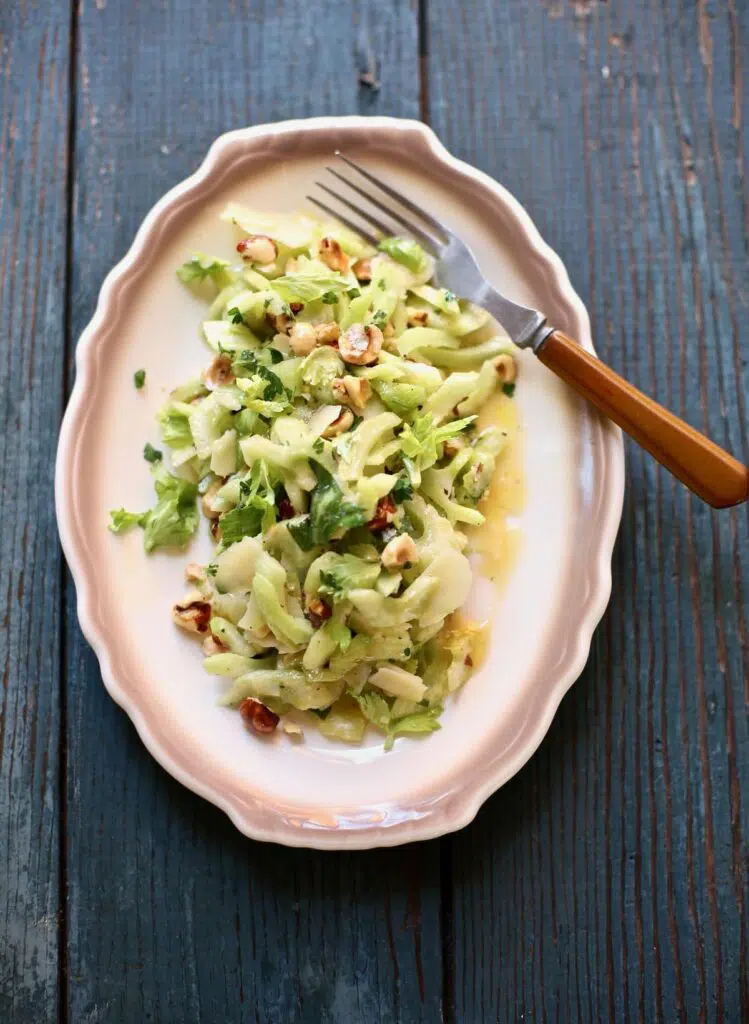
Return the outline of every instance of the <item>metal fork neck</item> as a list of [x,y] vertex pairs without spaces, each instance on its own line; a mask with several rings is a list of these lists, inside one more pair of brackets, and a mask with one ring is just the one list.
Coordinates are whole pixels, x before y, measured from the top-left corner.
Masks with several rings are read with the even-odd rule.
[[521,348],[529,348],[537,353],[553,330],[548,324],[545,316],[540,312],[515,303],[485,281],[476,295],[472,296],[477,303],[487,309],[507,332],[514,343]]
[[515,343],[521,348],[529,348],[537,355],[545,343],[554,331],[554,328],[543,318],[541,322],[526,340]]

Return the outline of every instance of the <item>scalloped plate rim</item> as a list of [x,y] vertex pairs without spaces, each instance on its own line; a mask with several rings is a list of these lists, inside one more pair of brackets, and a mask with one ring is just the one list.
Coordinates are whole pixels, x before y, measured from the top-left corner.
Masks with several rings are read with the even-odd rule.
[[74,496],[65,481],[76,458],[77,426],[84,412],[87,381],[95,361],[98,336],[105,323],[110,303],[116,299],[115,288],[137,270],[137,262],[145,244],[160,222],[182,197],[210,179],[233,142],[257,140],[287,133],[338,131],[346,129],[419,134],[436,160],[474,181],[496,197],[514,216],[530,252],[547,267],[555,289],[584,326],[582,343],[593,352],[587,310],[574,289],[561,259],[543,240],[527,212],[505,188],[489,176],[451,155],[428,126],[410,119],[350,116],[290,120],[238,129],[222,134],[213,142],[198,170],[168,191],[147,213],[126,255],[108,273],[101,287],[94,315],[80,336],[75,355],[76,377],[60,430],[55,472],[55,504],[61,544],[76,587],[78,620],[82,631],[98,658],[104,684],[111,697],[126,711],[148,751],[177,780],[224,811],[240,831],[253,839],[315,849],[368,849],[430,839],[458,830],[471,822],[484,802],[527,763],[545,736],[562,699],[582,671],[588,657],[593,634],[607,606],[611,591],[611,559],[622,513],[624,490],[624,459],[621,432],[611,424],[603,426],[608,445],[605,461],[607,487],[596,511],[600,521],[598,550],[593,559],[586,607],[575,632],[574,643],[568,640],[566,661],[549,690],[543,708],[519,749],[466,792],[459,810],[445,808],[394,826],[376,825],[365,829],[349,828],[302,830],[289,826],[280,814],[275,829],[255,820],[252,803],[229,798],[166,752],[147,716],[118,679],[117,665],[103,637],[103,628],[96,615],[96,583],[83,572],[83,558],[75,532]]

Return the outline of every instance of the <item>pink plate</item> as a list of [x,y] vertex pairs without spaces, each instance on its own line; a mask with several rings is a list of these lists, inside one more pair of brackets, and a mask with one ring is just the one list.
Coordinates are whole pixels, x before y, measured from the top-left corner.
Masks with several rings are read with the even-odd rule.
[[[184,557],[162,554],[146,557],[137,533],[115,538],[106,529],[110,507],[146,508],[153,501],[150,474],[141,454],[145,440],[156,440],[155,415],[169,389],[200,371],[209,359],[197,332],[205,307],[176,280],[175,269],[195,250],[230,256],[232,234],[217,216],[229,198],[269,211],[303,208],[305,191],[337,147],[363,160],[437,214],[468,241],[488,278],[515,299],[542,309],[553,323],[592,349],[588,317],[558,257],[546,246],[518,202],[491,178],[450,156],[431,131],[415,121],[352,117],[287,122],[231,132],[215,141],[199,171],[169,192],[146,217],[128,254],[106,277],[94,317],[78,343],[76,384],[61,429],[56,472],[56,505],[61,539],[77,588],[80,626],[98,655],[106,689],[129,714],[149,751],[176,779],[225,810],[240,830],[253,838],[316,848],[369,848],[430,838],[465,826],[486,798],[520,769],[539,745],[565,692],[583,669],[592,635],[609,598],[611,554],[621,514],[624,480],[621,433],[576,399],[529,354],[522,354],[517,395],[525,502],[513,525],[523,542],[499,595],[482,580],[472,599],[492,615],[491,641],[483,667],[448,705],[439,731],[425,738],[400,740],[388,755],[375,735],[359,748],[329,742],[315,733],[296,746],[285,735],[256,741],[241,728],[237,714],[216,705],[223,683],[204,674],[197,645],[170,624],[170,606],[183,592]],[[198,560],[209,557],[209,537],[201,534],[189,556]],[[134,370],[147,369],[147,385],[140,393],[131,384]]]

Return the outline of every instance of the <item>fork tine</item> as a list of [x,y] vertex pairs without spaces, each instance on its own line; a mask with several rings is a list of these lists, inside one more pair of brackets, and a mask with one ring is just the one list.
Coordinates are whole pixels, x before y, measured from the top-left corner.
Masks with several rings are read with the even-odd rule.
[[370,172],[340,151],[336,150],[335,155],[390,197],[398,202],[406,209],[418,216],[435,231],[442,236],[446,236],[450,233],[441,222],[407,197],[382,181]]
[[382,237],[387,237],[393,233],[390,227],[364,209],[358,206],[320,182],[314,182],[317,186],[360,217],[370,223],[375,229],[381,233]]
[[332,217],[343,224],[355,233],[366,240],[371,245],[376,248],[379,243],[379,239],[360,227],[351,220],[324,203],[310,195],[306,195],[306,199]]
[[[441,242],[430,235],[424,230],[390,208],[375,197],[349,180],[331,167],[326,167],[326,170],[359,195],[397,222],[416,238],[435,252],[441,248]],[[389,230],[385,229],[385,234],[392,234]]]

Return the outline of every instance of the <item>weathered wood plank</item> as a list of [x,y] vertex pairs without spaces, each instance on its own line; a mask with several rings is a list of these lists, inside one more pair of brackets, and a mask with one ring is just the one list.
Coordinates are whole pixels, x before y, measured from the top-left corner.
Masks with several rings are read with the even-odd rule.
[[[71,1020],[246,1021],[435,1021],[441,1001],[438,846],[350,856],[291,851],[255,844],[241,837],[222,815],[174,783],[149,757],[126,720],[105,694],[93,656],[71,622],[67,674],[70,707],[68,853]],[[395,0],[383,3],[230,2],[219,9],[174,1],[146,5],[86,4],[80,19],[74,237],[74,338],[90,317],[101,278],[126,249],[143,215],[167,187],[192,171],[217,133],[243,124],[314,114],[365,111],[413,115],[418,112],[415,11]],[[380,60],[378,93],[357,87],[357,73],[367,65],[370,51]]]
[[70,11],[67,2],[41,9],[37,3],[24,2],[0,9],[0,302],[4,323],[0,373],[0,552],[0,593],[4,596],[0,634],[0,1002],[0,1018],[5,1022],[51,1021],[57,1013],[58,988],[59,823],[58,819],[60,707],[59,670],[61,634],[60,567],[52,494],[54,456],[63,392],[63,326],[65,305],[66,147],[69,96],[67,66],[70,41]]
[[[746,594],[749,583],[747,508],[718,515],[703,507],[637,449],[628,446],[628,492],[614,568],[614,595],[583,677],[565,701],[547,739],[532,763],[485,808],[475,824],[449,844],[454,880],[450,918],[455,952],[447,980],[449,1018],[456,1020],[747,1020],[747,817],[749,813],[749,746]],[[629,377],[747,458],[746,397],[749,393],[747,140],[745,126],[749,10],[745,4],[636,0],[613,4],[548,0],[534,3],[428,0],[430,120],[452,150],[496,176],[518,196],[564,260],[590,311],[599,352]]]

